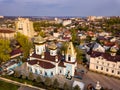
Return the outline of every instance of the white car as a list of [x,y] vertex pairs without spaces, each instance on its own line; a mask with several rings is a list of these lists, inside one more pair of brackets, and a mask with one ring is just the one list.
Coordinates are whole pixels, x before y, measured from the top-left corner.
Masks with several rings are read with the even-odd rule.
[[7,73],[7,75],[11,75],[15,72],[12,70],[8,70]]

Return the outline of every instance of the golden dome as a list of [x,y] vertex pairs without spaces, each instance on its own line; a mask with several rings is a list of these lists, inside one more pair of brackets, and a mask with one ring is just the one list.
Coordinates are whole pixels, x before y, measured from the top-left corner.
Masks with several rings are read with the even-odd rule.
[[40,44],[46,42],[46,40],[42,37],[39,35],[38,36],[34,38],[34,43],[36,43]]

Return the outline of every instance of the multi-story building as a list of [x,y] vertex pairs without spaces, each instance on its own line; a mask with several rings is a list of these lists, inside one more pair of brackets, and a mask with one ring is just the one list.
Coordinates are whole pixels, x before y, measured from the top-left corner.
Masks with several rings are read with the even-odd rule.
[[34,36],[33,22],[31,21],[27,18],[18,18],[18,20],[16,22],[16,28],[17,32],[19,32],[25,35],[26,36],[30,37],[30,38]]

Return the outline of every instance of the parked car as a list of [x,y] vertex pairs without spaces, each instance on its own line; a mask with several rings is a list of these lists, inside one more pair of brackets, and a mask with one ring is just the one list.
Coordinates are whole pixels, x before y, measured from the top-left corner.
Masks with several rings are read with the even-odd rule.
[[9,75],[11,75],[15,72],[12,70],[8,70],[6,74]]

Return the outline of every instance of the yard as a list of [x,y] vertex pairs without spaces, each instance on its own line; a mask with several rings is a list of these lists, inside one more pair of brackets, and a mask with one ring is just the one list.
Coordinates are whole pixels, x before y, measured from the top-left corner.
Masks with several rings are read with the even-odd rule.
[[5,82],[0,80],[0,90],[18,90],[19,86],[9,83]]

